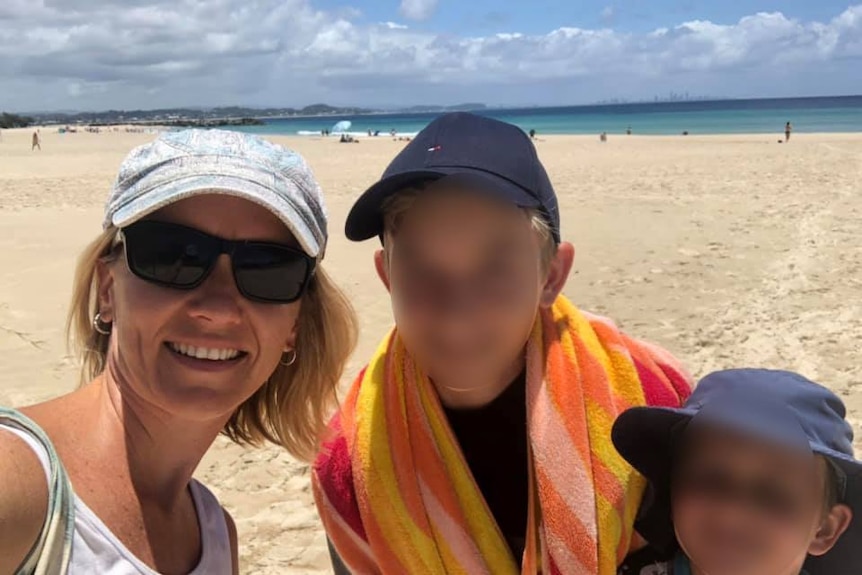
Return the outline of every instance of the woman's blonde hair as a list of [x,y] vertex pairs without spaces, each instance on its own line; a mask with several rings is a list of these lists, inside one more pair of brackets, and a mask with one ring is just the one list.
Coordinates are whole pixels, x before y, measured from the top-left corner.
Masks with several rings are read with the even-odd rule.
[[[355,312],[344,293],[336,286],[322,268],[318,266],[303,297],[297,324],[296,361],[290,366],[279,365],[263,385],[234,412],[222,432],[236,443],[257,445],[266,440],[283,447],[294,456],[306,461],[314,456],[336,399],[337,388],[346,363],[356,344],[358,333],[358,323]],[[97,273],[99,262],[117,257],[117,229],[113,227],[105,231],[85,248],[78,261],[74,279],[72,300],[67,321],[67,335],[70,347],[81,362],[82,385],[104,372],[110,336],[98,333],[94,328],[94,318],[98,311],[99,278]]]

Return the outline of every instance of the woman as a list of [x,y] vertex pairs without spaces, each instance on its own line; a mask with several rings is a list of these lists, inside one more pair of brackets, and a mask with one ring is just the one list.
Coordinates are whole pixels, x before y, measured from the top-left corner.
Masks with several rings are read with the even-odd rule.
[[[84,251],[77,268],[69,326],[70,339],[77,345],[87,383],[71,394],[0,417],[0,573],[23,571],[86,573],[237,573],[236,527],[212,494],[191,476],[203,455],[220,432],[237,442],[255,444],[268,439],[301,458],[312,455],[338,381],[356,338],[356,322],[352,307],[319,266],[327,240],[325,209],[319,187],[301,156],[257,138],[230,132],[193,130],[166,134],[132,152],[123,164],[106,209],[103,233]],[[74,490],[73,506],[64,507],[64,469]],[[75,523],[65,532],[63,519],[67,511]]]

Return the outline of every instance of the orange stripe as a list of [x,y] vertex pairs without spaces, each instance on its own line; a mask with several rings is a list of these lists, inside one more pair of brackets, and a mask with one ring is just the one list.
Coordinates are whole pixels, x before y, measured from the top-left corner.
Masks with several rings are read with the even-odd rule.
[[582,400],[586,399],[595,404],[607,413],[612,413],[615,411],[610,392],[611,387],[616,383],[614,379],[609,378],[599,362],[588,350],[582,341],[576,341],[574,344],[577,356],[577,361],[582,367],[585,373],[585,379],[589,381],[587,392]]
[[[568,415],[564,420],[568,435],[581,457],[581,464],[589,468],[590,450],[588,437],[583,428],[586,423],[587,417],[582,399],[587,391],[582,388],[582,373],[578,364],[569,360],[562,347],[562,343],[557,339],[556,334],[551,335],[546,328],[546,341],[552,342],[547,346],[546,357],[547,366],[545,385],[552,401],[560,412]],[[552,322],[549,328],[553,327]]]
[[597,562],[596,543],[585,527],[564,502],[541,469],[536,469],[539,485],[544,485],[540,493],[540,499],[545,530],[549,530],[563,535],[562,539],[567,542],[568,551],[577,558],[580,563],[590,569],[590,573],[596,573]]

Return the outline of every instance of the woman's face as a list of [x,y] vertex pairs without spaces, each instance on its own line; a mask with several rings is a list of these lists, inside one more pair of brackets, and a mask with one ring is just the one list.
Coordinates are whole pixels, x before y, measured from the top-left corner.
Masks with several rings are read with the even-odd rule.
[[[224,420],[243,402],[262,386],[276,368],[285,350],[294,348],[296,323],[300,309],[300,301],[288,304],[270,304],[251,301],[240,294],[234,280],[229,255],[222,254],[211,273],[199,287],[188,291],[162,287],[136,277],[128,269],[124,255],[100,266],[99,309],[103,320],[112,322],[112,336],[108,354],[108,368],[127,400],[145,402],[166,413],[196,420]],[[256,240],[297,246],[296,241],[281,221],[268,210],[249,201],[229,196],[212,194],[193,197],[174,203],[154,213],[150,219],[179,224],[229,240]]]

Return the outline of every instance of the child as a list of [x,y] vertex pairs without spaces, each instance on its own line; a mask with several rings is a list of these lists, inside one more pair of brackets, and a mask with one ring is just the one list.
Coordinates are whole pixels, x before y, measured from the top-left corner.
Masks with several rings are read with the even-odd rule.
[[719,371],[704,377],[682,408],[635,407],[621,414],[613,426],[612,439],[620,454],[650,481],[653,501],[644,507],[637,528],[651,544],[646,550],[632,554],[619,571],[622,575],[856,575],[862,573],[862,463],[853,458],[853,430],[844,418],[845,406],[833,392],[792,372],[752,369]]
[[357,241],[381,237],[384,246],[374,255],[378,274],[390,295],[396,325],[353,385],[333,426],[333,437],[315,464],[313,482],[318,509],[333,548],[333,561],[339,573],[515,575],[522,573],[614,575],[631,547],[633,523],[643,490],[643,481],[616,453],[609,437],[615,416],[631,405],[679,406],[691,391],[687,376],[668,353],[622,334],[609,320],[585,314],[560,295],[573,264],[574,247],[561,239],[558,199],[527,133],[515,126],[475,114],[444,114],[419,133],[390,164],[383,178],[358,198],[347,219],[347,237]]

